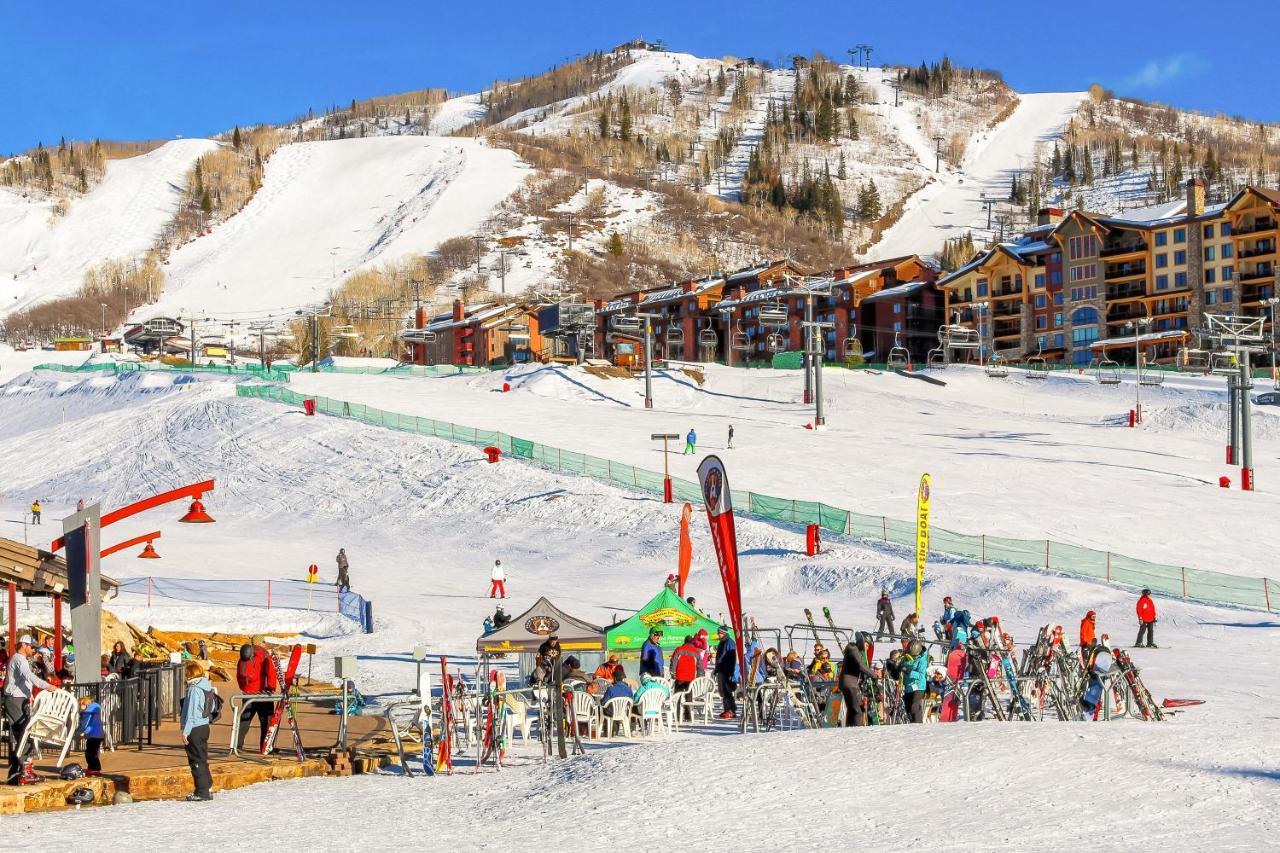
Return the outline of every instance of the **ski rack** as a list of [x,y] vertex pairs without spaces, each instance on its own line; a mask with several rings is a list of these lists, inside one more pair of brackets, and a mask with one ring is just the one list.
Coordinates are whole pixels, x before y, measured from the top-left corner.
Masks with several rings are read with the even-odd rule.
[[[272,760],[268,755],[246,753],[241,751],[238,745],[241,725],[241,713],[246,706],[267,701],[275,703],[308,700],[330,700],[334,698],[331,692],[324,693],[272,694],[258,693],[233,695],[227,702],[231,710],[231,734],[227,754],[239,759],[243,759],[265,764]],[[298,736],[298,743],[302,742],[295,717],[290,716],[290,726]]]

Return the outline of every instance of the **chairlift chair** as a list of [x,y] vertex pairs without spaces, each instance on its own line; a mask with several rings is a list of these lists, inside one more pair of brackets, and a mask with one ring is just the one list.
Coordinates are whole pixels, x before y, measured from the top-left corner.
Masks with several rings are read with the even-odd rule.
[[928,351],[927,356],[927,364],[930,369],[945,369],[947,365],[945,349],[938,347]]
[[610,319],[610,323],[611,327],[618,331],[631,332],[640,330],[640,317],[630,314],[615,314]]
[[1149,364],[1145,364],[1145,357],[1141,360],[1138,376],[1139,384],[1143,386],[1154,387],[1162,386],[1164,379],[1164,372],[1154,365]]
[[986,375],[990,378],[1006,378],[1009,374],[1008,365],[1005,356],[997,352],[993,352],[986,362],[985,369]]
[[1048,365],[1043,356],[1043,347],[1040,343],[1036,355],[1032,356],[1027,359],[1027,377],[1041,379],[1046,378],[1048,374]]
[[1239,371],[1239,362],[1235,353],[1225,351],[1210,353],[1209,368],[1209,372],[1218,375],[1236,375]]
[[786,326],[788,322],[788,313],[786,307],[781,303],[773,303],[760,308],[758,320],[761,326],[776,328],[780,328]]
[[739,329],[732,333],[731,340],[732,349],[739,351],[748,351],[751,347],[751,343],[748,335]]
[[1121,378],[1118,363],[1110,359],[1105,353],[1097,361],[1095,373],[1097,379],[1100,385],[1117,385],[1121,383]]
[[905,369],[908,365],[910,361],[910,353],[906,348],[901,346],[899,336],[895,333],[895,345],[891,349],[886,360],[886,368],[890,370]]
[[668,328],[666,335],[666,343],[669,353],[673,351],[682,354],[685,341],[684,330],[676,325]]
[[782,352],[785,348],[785,341],[782,334],[772,333],[766,336],[766,349],[770,352]]
[[857,337],[849,337],[844,340],[843,347],[843,351],[845,358],[852,358],[863,354],[861,343]]
[[698,342],[701,347],[705,348],[709,347],[713,348],[717,346],[719,342],[718,336],[715,330],[709,327],[700,330],[698,334]]

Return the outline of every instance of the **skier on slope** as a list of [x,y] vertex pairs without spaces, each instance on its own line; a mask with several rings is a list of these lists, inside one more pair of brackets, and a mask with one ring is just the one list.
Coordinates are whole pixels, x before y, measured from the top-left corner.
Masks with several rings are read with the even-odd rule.
[[[1136,613],[1140,626],[1135,647],[1158,648],[1154,642],[1154,625],[1157,620],[1156,608],[1149,589],[1144,588],[1136,606]],[[1142,642],[1145,634],[1146,643]]]
[[1096,637],[1096,611],[1090,609],[1086,614],[1080,625],[1079,640],[1081,659],[1087,663],[1090,648],[1094,645]]
[[344,548],[340,548],[335,560],[336,560],[338,574],[335,584],[339,593],[350,590],[349,569],[349,562]]
[[499,596],[505,600],[505,572],[500,559],[495,561],[494,565],[491,571],[491,587],[489,593],[490,599]]
[[734,449],[734,439],[735,431],[734,427],[731,423],[728,427],[728,434],[727,449]]
[[845,646],[838,683],[843,699],[844,724],[846,726],[867,726],[867,715],[863,703],[862,680],[873,675],[866,656],[869,638],[865,632],[856,632],[854,642]]
[[892,635],[894,631],[894,623],[895,619],[890,598],[886,589],[882,589],[876,605],[876,614],[878,622],[876,633],[877,639]]
[[691,427],[686,436],[686,445],[682,455],[696,454],[696,448],[697,436],[695,430]]

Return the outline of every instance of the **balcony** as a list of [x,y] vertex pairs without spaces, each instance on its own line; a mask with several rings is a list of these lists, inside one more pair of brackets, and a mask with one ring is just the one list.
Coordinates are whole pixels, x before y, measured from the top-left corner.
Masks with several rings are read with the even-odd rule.
[[1274,241],[1261,241],[1253,248],[1240,251],[1237,256],[1241,259],[1245,259],[1271,255],[1276,253],[1276,246]]
[[1239,283],[1244,284],[1252,282],[1259,282],[1274,279],[1274,271],[1273,266],[1269,265],[1260,265],[1256,270],[1251,272],[1241,271],[1238,277]]
[[1017,321],[1011,322],[998,322],[993,325],[993,336],[996,340],[1021,337],[1021,323]]
[[1144,242],[1138,242],[1134,243],[1129,243],[1119,244],[1102,249],[1100,253],[1100,257],[1112,257],[1140,252],[1144,252],[1148,249],[1148,245]]
[[993,289],[992,294],[992,298],[997,298],[1015,296],[1022,294],[1022,286],[1010,285],[997,289]]
[[1242,226],[1233,230],[1234,236],[1240,236],[1272,230],[1276,230],[1276,222],[1272,219],[1261,219],[1255,221],[1252,225],[1246,226]]
[[1108,284],[1106,288],[1106,298],[1110,301],[1130,299],[1146,295],[1146,281],[1128,281],[1120,284]]
[[1145,318],[1147,314],[1140,304],[1136,303],[1128,303],[1120,305],[1114,306],[1109,306],[1107,314],[1107,323],[1126,322],[1141,318]]
[[992,307],[991,312],[992,316],[997,318],[1006,317],[1021,317],[1021,304],[1016,302],[1004,302],[996,304]]
[[1259,303],[1271,298],[1274,294],[1274,287],[1271,282],[1258,284],[1244,285],[1241,289],[1241,304]]
[[1109,281],[1119,279],[1146,274],[1146,265],[1144,261],[1140,263],[1130,264],[1108,265],[1105,272],[1105,279]]

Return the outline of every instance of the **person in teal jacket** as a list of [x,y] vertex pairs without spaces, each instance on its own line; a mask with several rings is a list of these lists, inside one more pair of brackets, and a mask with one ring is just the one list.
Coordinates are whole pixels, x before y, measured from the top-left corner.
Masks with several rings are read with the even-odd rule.
[[923,642],[916,640],[911,642],[904,658],[902,667],[904,674],[904,702],[910,723],[923,723],[923,698],[927,687],[929,658]]

